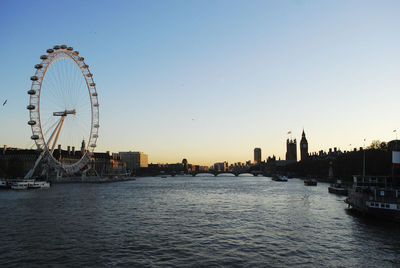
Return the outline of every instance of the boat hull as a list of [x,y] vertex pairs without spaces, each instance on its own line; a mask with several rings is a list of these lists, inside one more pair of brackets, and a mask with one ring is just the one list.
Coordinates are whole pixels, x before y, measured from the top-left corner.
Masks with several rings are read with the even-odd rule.
[[400,222],[400,203],[395,200],[380,200],[374,199],[370,192],[361,192],[349,191],[349,197],[344,200],[349,206],[350,209],[359,213],[366,216],[371,216],[380,219],[386,219],[397,222]]
[[3,189],[5,190],[10,188],[10,185],[5,181],[0,181],[0,190]]
[[272,179],[274,181],[283,182],[287,182],[288,180],[289,179],[285,176],[277,175],[279,176],[273,176]]
[[348,190],[345,188],[335,187],[329,186],[328,189],[329,193],[331,193],[341,195],[347,196],[348,194]]
[[28,189],[28,188],[27,184],[26,186],[20,185],[12,185],[11,188],[13,190],[24,190]]

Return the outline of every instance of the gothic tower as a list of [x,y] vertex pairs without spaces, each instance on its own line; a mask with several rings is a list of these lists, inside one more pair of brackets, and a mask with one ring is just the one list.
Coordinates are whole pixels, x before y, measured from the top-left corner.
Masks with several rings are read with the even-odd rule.
[[86,146],[84,138],[82,141],[81,148],[81,152],[83,155],[86,151]]
[[292,140],[293,139],[287,139],[287,145],[286,160],[291,161],[297,161],[297,150],[296,139]]
[[308,157],[308,144],[304,130],[303,128],[302,137],[300,143],[300,149],[301,157],[301,161],[303,161],[307,159]]

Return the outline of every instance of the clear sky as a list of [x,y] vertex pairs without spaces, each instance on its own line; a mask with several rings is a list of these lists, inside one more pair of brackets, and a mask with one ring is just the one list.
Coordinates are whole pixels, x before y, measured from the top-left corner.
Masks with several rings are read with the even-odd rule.
[[300,1],[205,1],[98,1],[4,1],[0,2],[0,69],[2,82],[0,86],[0,106],[6,98],[8,103],[0,108],[0,143],[15,147],[32,147],[26,106],[29,102],[27,91],[32,83],[28,78],[34,74],[34,66],[46,49],[58,44],[67,44],[80,51],[93,72],[99,94],[101,125],[97,151],[143,151],[149,155],[149,162],[179,162],[186,157],[190,163],[210,164],[219,161],[234,162],[252,160],[254,147],[261,147],[263,159],[272,154],[284,158],[287,132],[292,131],[292,137],[300,140],[303,126],[307,135],[310,151],[327,150],[333,146],[345,150],[363,145],[364,137],[367,145],[374,139],[387,141],[395,138],[394,128],[400,131],[399,105],[400,95],[400,1]]

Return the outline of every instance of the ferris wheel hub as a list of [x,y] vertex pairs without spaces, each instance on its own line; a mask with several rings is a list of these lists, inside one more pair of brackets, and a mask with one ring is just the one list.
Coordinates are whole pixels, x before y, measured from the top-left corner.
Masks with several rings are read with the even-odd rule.
[[76,110],[74,109],[72,110],[67,110],[59,112],[53,112],[53,116],[68,116],[66,115],[71,114],[75,115],[76,114]]

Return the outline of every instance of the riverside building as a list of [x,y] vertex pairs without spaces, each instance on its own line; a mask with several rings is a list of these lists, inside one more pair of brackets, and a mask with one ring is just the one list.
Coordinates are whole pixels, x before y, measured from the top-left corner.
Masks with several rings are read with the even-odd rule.
[[123,160],[126,164],[126,168],[131,171],[137,169],[137,168],[148,167],[148,155],[141,152],[119,152],[122,162]]

